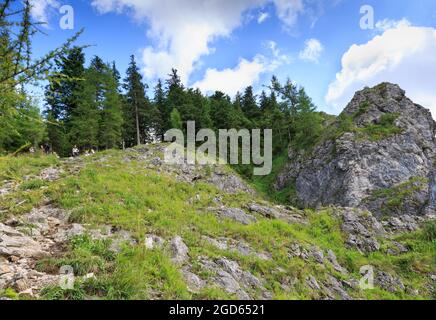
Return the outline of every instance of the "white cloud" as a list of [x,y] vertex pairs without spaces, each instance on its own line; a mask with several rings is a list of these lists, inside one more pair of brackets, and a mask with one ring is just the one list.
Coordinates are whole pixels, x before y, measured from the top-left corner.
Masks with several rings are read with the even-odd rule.
[[261,12],[259,15],[257,20],[258,24],[261,24],[269,18],[269,13],[265,12]]
[[267,72],[272,72],[282,65],[287,64],[291,62],[291,58],[284,54],[277,48],[277,44],[273,41],[269,41],[266,45],[271,51],[271,55],[269,58],[258,54],[251,62],[245,59],[241,59],[235,68],[228,68],[223,70],[219,70],[212,68],[206,70],[205,77],[196,83],[191,87],[198,88],[204,93],[210,93],[219,90],[233,97],[238,91],[242,91],[246,87],[257,83],[261,75]]
[[303,14],[305,8],[303,0],[273,0],[276,8],[277,15],[287,27],[293,27],[298,19],[299,15]]
[[92,3],[102,14],[110,11],[123,12],[130,12],[140,22],[147,22],[149,26],[148,36],[153,40],[153,44],[143,50],[144,73],[151,78],[166,76],[173,67],[179,69],[182,80],[186,83],[191,73],[202,56],[210,54],[213,50],[210,45],[214,40],[220,37],[228,37],[234,29],[241,25],[243,13],[262,4],[267,0],[236,0],[232,1],[210,0],[146,0],[93,0]]
[[409,97],[416,102],[432,110],[434,116],[436,116],[436,37],[436,28],[417,27],[402,23],[393,28],[386,30],[383,34],[376,36],[366,44],[360,45],[353,44],[342,58],[342,69],[336,76],[336,80],[330,84],[325,100],[333,107],[335,112],[341,111],[352,97],[355,91],[359,90],[366,86],[373,86],[384,81],[396,83],[406,90]]
[[[297,22],[298,16],[304,12],[304,5],[303,0],[234,0],[230,1],[214,0],[109,0],[92,0],[92,5],[101,13],[115,12],[131,14],[140,24],[146,22],[149,26],[148,36],[152,43],[143,49],[142,54],[145,75],[150,78],[165,77],[173,67],[178,69],[184,83],[188,83],[191,74],[199,64],[201,58],[214,52],[212,45],[216,38],[229,37],[235,29],[244,22],[244,14],[252,9],[261,8],[270,3],[275,3],[276,13],[286,26],[291,27]],[[259,21],[268,18],[264,16]]]
[[310,39],[305,42],[305,47],[299,54],[299,58],[306,61],[309,61],[318,63],[320,57],[322,52],[323,52],[324,48],[320,41],[316,39]]
[[400,27],[405,26],[411,26],[411,23],[406,19],[404,18],[398,21],[396,20],[385,19],[377,22],[375,26],[377,30],[377,31],[382,32],[386,31],[386,30]]
[[260,75],[268,69],[263,57],[261,56],[257,56],[251,61],[243,59],[240,60],[238,65],[234,69],[228,68],[223,70],[211,69],[207,69],[204,79],[194,84],[193,87],[198,88],[205,93],[210,93],[216,90],[221,91],[231,96],[233,96],[244,88],[251,85],[259,80]]
[[30,0],[30,3],[32,6],[31,14],[33,19],[39,22],[41,22],[48,23],[48,19],[49,11],[53,9],[54,8],[58,8],[60,7],[60,3],[56,0]]

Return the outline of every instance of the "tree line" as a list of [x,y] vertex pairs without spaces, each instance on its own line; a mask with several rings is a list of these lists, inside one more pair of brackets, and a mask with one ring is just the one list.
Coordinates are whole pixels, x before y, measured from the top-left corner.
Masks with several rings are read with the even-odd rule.
[[130,147],[149,142],[157,137],[161,138],[166,131],[172,128],[184,129],[187,121],[195,121],[197,128],[225,129],[232,128],[239,129],[272,128],[274,135],[274,149],[278,152],[284,148],[292,141],[300,148],[309,147],[320,134],[323,119],[322,115],[316,112],[316,108],[303,88],[299,87],[289,79],[283,86],[275,76],[257,97],[251,85],[233,98],[219,91],[208,96],[201,93],[199,89],[185,87],[174,68],[166,80],[159,80],[152,88],[152,96],[147,95],[149,85],[145,83],[134,56],[131,56],[125,79],[121,78],[114,62],[110,64],[106,63],[98,56],[93,57],[88,67],[85,67],[85,56],[81,48],[75,48],[68,55],[56,60],[56,66],[49,78],[50,82],[45,91],[46,107],[45,115],[48,125],[48,137],[53,150],[62,155],[67,156],[73,144],[82,149],[104,149]]
[[[264,86],[260,94],[256,96],[251,85],[232,98],[220,91],[205,96],[199,89],[185,87],[174,68],[166,79],[158,80],[151,88],[144,80],[134,56],[130,56],[130,61],[125,78],[121,77],[115,63],[105,63],[101,57],[94,56],[87,66],[83,47],[71,46],[73,39],[47,56],[47,63],[41,64],[41,68],[31,67],[30,59],[21,53],[29,51],[31,34],[25,30],[21,32],[25,35],[11,40],[13,26],[8,24],[6,9],[0,7],[0,55],[5,58],[0,62],[0,79],[8,78],[11,83],[0,80],[0,89],[8,92],[0,96],[0,150],[9,152],[25,146],[45,144],[60,156],[69,156],[74,145],[83,150],[102,150],[114,148],[126,148],[149,142],[172,128],[184,129],[187,121],[195,121],[198,130],[202,128],[221,129],[273,129],[273,153],[280,153],[291,143],[298,149],[309,149],[320,136],[324,119],[323,114],[316,112],[316,107],[303,88],[288,79],[283,85],[273,76],[269,84]],[[22,79],[14,68],[26,75],[32,69],[30,77],[36,81],[41,78],[49,80],[44,92],[45,107],[41,115],[36,104],[25,90],[28,80]],[[31,25],[29,18],[29,7],[25,6],[20,25]]]

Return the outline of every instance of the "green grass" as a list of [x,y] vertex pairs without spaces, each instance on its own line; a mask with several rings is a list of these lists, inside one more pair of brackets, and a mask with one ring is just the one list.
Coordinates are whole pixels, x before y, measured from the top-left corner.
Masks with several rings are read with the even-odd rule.
[[371,141],[379,141],[394,135],[399,134],[403,132],[403,130],[394,124],[399,115],[397,114],[387,114],[382,115],[378,123],[368,125],[363,128],[359,129],[358,132],[362,138],[367,139]]
[[[199,182],[192,184],[178,182],[175,176],[146,168],[142,162],[133,160],[127,164],[121,160],[126,155],[120,151],[109,151],[85,160],[85,167],[79,173],[63,177],[57,181],[45,184],[33,181],[13,192],[0,204],[9,208],[17,201],[24,198],[34,198],[29,204],[36,205],[45,197],[50,199],[53,204],[72,211],[72,220],[94,227],[104,224],[130,231],[138,241],[138,246],[125,246],[117,255],[109,250],[110,241],[95,241],[86,236],[76,237],[71,240],[64,255],[39,262],[38,269],[55,274],[62,265],[72,265],[78,278],[74,289],[65,291],[57,287],[45,288],[43,298],[54,299],[234,299],[235,297],[214,286],[207,287],[197,294],[190,293],[178,267],[171,262],[168,245],[161,249],[147,250],[144,246],[144,234],[154,233],[168,240],[179,234],[188,246],[194,272],[206,279],[213,276],[202,271],[197,262],[200,256],[206,256],[210,259],[225,257],[237,261],[241,268],[265,280],[264,286],[278,299],[308,299],[319,298],[319,294],[308,288],[305,283],[307,275],[314,275],[321,281],[330,273],[339,278],[359,277],[359,267],[369,264],[400,276],[407,285],[412,285],[420,290],[420,297],[429,297],[428,276],[434,265],[434,225],[422,232],[402,236],[395,240],[406,244],[412,249],[409,253],[394,257],[379,252],[365,256],[355,250],[346,249],[338,218],[334,216],[334,209],[327,209],[316,212],[307,209],[304,213],[310,223],[306,226],[258,217],[258,222],[250,225],[242,225],[227,219],[220,219],[206,209],[217,205],[213,199],[220,195],[225,206],[242,208],[254,200],[264,201],[271,198],[278,201],[287,199],[290,194],[273,195],[270,187],[280,169],[286,163],[286,154],[276,159],[272,176],[256,178],[252,182],[260,193],[255,196],[241,193],[234,195],[224,194],[213,186]],[[308,247],[315,245],[325,250],[330,249],[335,253],[340,264],[347,267],[350,272],[349,277],[338,274],[330,265],[322,266],[313,261],[307,261],[289,256],[289,247],[296,242]],[[274,259],[267,261],[261,260],[256,255],[244,256],[237,252],[221,250],[204,242],[203,235],[215,238],[223,237],[246,241],[255,252],[269,252]],[[355,290],[349,293],[356,298],[410,299],[415,298],[406,294],[392,294],[379,289],[371,292]],[[38,173],[43,166],[54,165],[48,160],[38,160],[35,164],[31,158],[25,172]],[[286,292],[281,285],[290,277],[298,280],[292,292]],[[10,160],[0,159],[0,165],[8,169],[16,159]],[[97,278],[84,280],[79,277],[92,272]],[[249,292],[259,299],[259,292]],[[390,246],[389,239],[383,246]],[[198,194],[200,199],[192,203]],[[13,214],[23,213],[17,209]],[[69,166],[63,162],[58,166]],[[95,161],[104,157],[105,161]]]
[[48,167],[55,166],[59,164],[59,160],[54,156],[46,156],[34,155],[36,156],[22,155],[24,156],[10,157],[8,156],[4,157],[0,157],[0,182],[3,180],[11,180],[22,181],[25,176],[38,174],[41,170]]
[[428,187],[428,179],[424,177],[414,177],[409,179],[409,180],[398,185],[390,188],[379,189],[372,192],[372,195],[365,201],[373,201],[377,199],[383,199],[385,204],[382,209],[382,212],[387,215],[392,213],[396,213],[401,210],[403,205],[407,199],[412,197],[415,193],[424,189]]
[[277,180],[278,175],[281,173],[288,161],[288,157],[287,152],[283,152],[283,153],[277,156],[273,160],[272,167],[272,171],[269,175],[265,176],[250,176],[249,181],[250,185],[265,198],[271,201],[279,203],[289,203],[290,199],[295,197],[296,192],[294,183],[290,183],[286,187],[279,191],[275,190],[274,185]]

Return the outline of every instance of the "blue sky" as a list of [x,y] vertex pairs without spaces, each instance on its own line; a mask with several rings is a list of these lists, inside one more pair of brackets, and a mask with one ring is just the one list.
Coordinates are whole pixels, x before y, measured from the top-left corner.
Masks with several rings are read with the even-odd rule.
[[[97,54],[107,61],[116,61],[121,73],[126,70],[130,54],[135,54],[144,74],[146,82],[153,85],[157,78],[164,77],[172,67],[178,68],[186,85],[198,87],[206,93],[213,89],[220,89],[231,95],[249,85],[253,85],[258,93],[275,73],[282,81],[288,77],[304,87],[320,109],[332,113],[340,112],[356,90],[384,81],[396,82],[404,88],[412,99],[436,113],[436,1],[430,0],[363,0],[116,0],[35,0],[34,19],[49,22],[45,30],[49,36],[38,35],[34,45],[35,54],[41,54],[54,47],[83,27],[85,31],[78,44],[94,45],[86,50],[88,59]],[[62,30],[58,24],[62,16],[58,9],[63,5],[71,5],[74,10],[74,30]],[[374,13],[374,22],[369,29],[361,29],[362,6],[371,6]]]

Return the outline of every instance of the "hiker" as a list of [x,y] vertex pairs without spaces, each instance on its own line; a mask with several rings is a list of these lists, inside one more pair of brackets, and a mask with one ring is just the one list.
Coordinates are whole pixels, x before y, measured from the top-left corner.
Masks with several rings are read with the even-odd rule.
[[72,150],[72,156],[75,157],[79,156],[80,151],[79,150],[75,144]]

